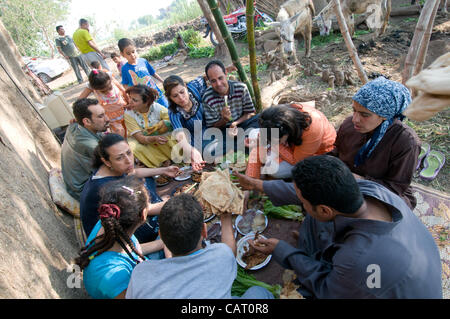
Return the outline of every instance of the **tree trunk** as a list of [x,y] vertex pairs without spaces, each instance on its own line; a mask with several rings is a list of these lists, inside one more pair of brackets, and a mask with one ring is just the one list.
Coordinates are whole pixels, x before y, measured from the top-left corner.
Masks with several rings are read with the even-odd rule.
[[218,59],[223,60],[227,58],[228,52],[226,45],[218,26],[210,9],[208,5],[205,0],[197,0],[198,3],[211,29],[210,32],[213,32],[215,36],[218,43],[218,44],[215,48],[215,57]]
[[432,13],[425,32],[418,55],[417,61],[413,75],[415,75],[419,73],[422,69],[424,64],[428,49],[429,43],[431,36],[433,28],[434,22],[439,6],[440,1],[436,1],[436,3]]
[[427,27],[432,16],[433,11],[437,2],[441,0],[430,0],[426,1],[418,20],[413,38],[405,60],[405,64],[404,69],[402,73],[402,83],[405,84],[407,80],[411,77],[414,71],[414,66],[416,65],[418,58],[418,53],[421,47],[424,40],[424,35]]
[[249,47],[249,51],[250,69],[251,77],[255,98],[255,106],[257,113],[260,113],[262,109],[261,96],[257,76],[256,54],[255,41],[254,18],[255,9],[254,8],[253,1],[247,1],[246,6],[246,14],[247,34],[247,38]]
[[335,13],[340,27],[341,33],[344,39],[351,58],[352,58],[354,64],[361,82],[364,84],[368,82],[368,79],[366,75],[363,67],[358,56],[357,51],[353,43],[350,35],[344,18],[339,0],[334,0],[335,3],[334,8]]
[[207,0],[207,2],[215,19],[226,44],[228,48],[231,57],[232,63],[236,66],[241,81],[245,83],[248,89],[254,103],[255,105],[253,88],[252,87],[240,62],[233,39],[225,23],[221,14],[218,6],[216,0]]

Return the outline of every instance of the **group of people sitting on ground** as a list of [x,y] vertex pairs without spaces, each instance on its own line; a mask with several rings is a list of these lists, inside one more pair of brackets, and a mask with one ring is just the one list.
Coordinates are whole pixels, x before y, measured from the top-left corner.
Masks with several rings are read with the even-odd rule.
[[[205,66],[205,75],[186,83],[178,76],[172,75],[163,80],[148,62],[138,57],[131,39],[120,39],[119,50],[128,62],[121,67],[122,83],[114,80],[112,74],[96,68],[90,73],[88,85],[72,108],[76,121],[67,128],[62,148],[62,172],[68,192],[80,202],[82,224],[88,239],[76,262],[83,270],[84,285],[88,293],[95,298],[231,298],[231,288],[237,273],[236,246],[231,213],[221,214],[222,243],[203,245],[207,231],[202,208],[196,198],[187,194],[162,198],[157,193],[154,175],[176,177],[181,170],[171,162],[180,151],[199,172],[211,158],[216,159],[243,143],[249,156],[245,174],[234,172],[242,189],[264,192],[275,205],[293,204],[302,206],[307,215],[300,228],[297,247],[290,246],[283,238],[257,239],[264,247],[251,242],[255,249],[271,255],[284,267],[295,270],[302,295],[309,298],[442,298],[441,267],[439,252],[430,233],[412,212],[416,204],[410,186],[420,150],[420,141],[414,131],[404,123],[402,113],[411,101],[409,90],[401,84],[381,77],[364,85],[353,97],[353,115],[344,120],[337,131],[324,115],[311,102],[271,106],[257,115],[246,84],[227,79],[228,70],[220,61],[212,61]],[[265,288],[251,287],[242,298],[274,298]],[[370,281],[373,269],[377,270],[381,280]],[[164,96],[152,78],[163,84]],[[98,99],[87,98],[93,92]]]

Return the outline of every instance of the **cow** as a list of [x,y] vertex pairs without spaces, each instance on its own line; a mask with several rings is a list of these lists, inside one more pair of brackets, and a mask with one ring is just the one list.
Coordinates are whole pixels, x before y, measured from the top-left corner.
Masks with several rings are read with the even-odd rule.
[[279,28],[281,40],[282,40],[282,54],[287,53],[289,58],[294,60],[295,63],[298,63],[296,52],[294,35],[302,34],[305,44],[305,57],[310,57],[311,43],[312,18],[315,13],[314,5],[312,0],[289,0],[281,5],[275,22],[270,23],[270,25]]
[[[366,22],[369,28],[374,31],[374,37],[377,37],[385,32],[387,27],[391,10],[391,0],[340,0],[343,15],[350,34],[352,37],[355,31],[353,14],[362,14],[368,11],[373,11],[366,20]],[[333,0],[314,18],[314,22],[316,22],[320,30],[321,36],[328,35],[331,29],[332,17],[335,15],[334,11],[335,1]]]

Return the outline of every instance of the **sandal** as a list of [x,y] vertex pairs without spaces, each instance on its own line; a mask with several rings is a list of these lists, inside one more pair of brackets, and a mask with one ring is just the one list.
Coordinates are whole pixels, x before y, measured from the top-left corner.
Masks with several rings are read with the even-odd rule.
[[424,179],[428,180],[432,180],[435,179],[438,173],[443,166],[445,162],[445,155],[442,153],[438,151],[433,150],[429,152],[429,154],[425,157],[424,162],[424,168],[420,171],[419,176]]
[[431,145],[425,142],[421,144],[421,150],[418,159],[416,169],[417,170],[420,168],[422,161],[429,153],[431,149]]

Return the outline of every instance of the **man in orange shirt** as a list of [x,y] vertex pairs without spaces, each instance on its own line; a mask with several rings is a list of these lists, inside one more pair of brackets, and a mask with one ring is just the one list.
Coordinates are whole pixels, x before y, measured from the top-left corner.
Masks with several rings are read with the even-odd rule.
[[[260,178],[261,173],[265,173],[275,178],[290,178],[293,166],[298,162],[308,157],[327,153],[333,150],[336,137],[336,132],[333,126],[328,120],[325,115],[314,107],[314,102],[308,102],[300,104],[289,104],[274,106],[264,110],[261,114],[259,119],[261,130],[265,129],[265,134],[261,131],[261,135],[260,140],[262,145],[266,145],[270,144],[269,150],[270,154],[266,155],[259,145],[250,152],[246,175],[255,178]],[[279,129],[278,137],[271,135],[272,129]],[[265,136],[267,137],[266,142],[261,141]]]

